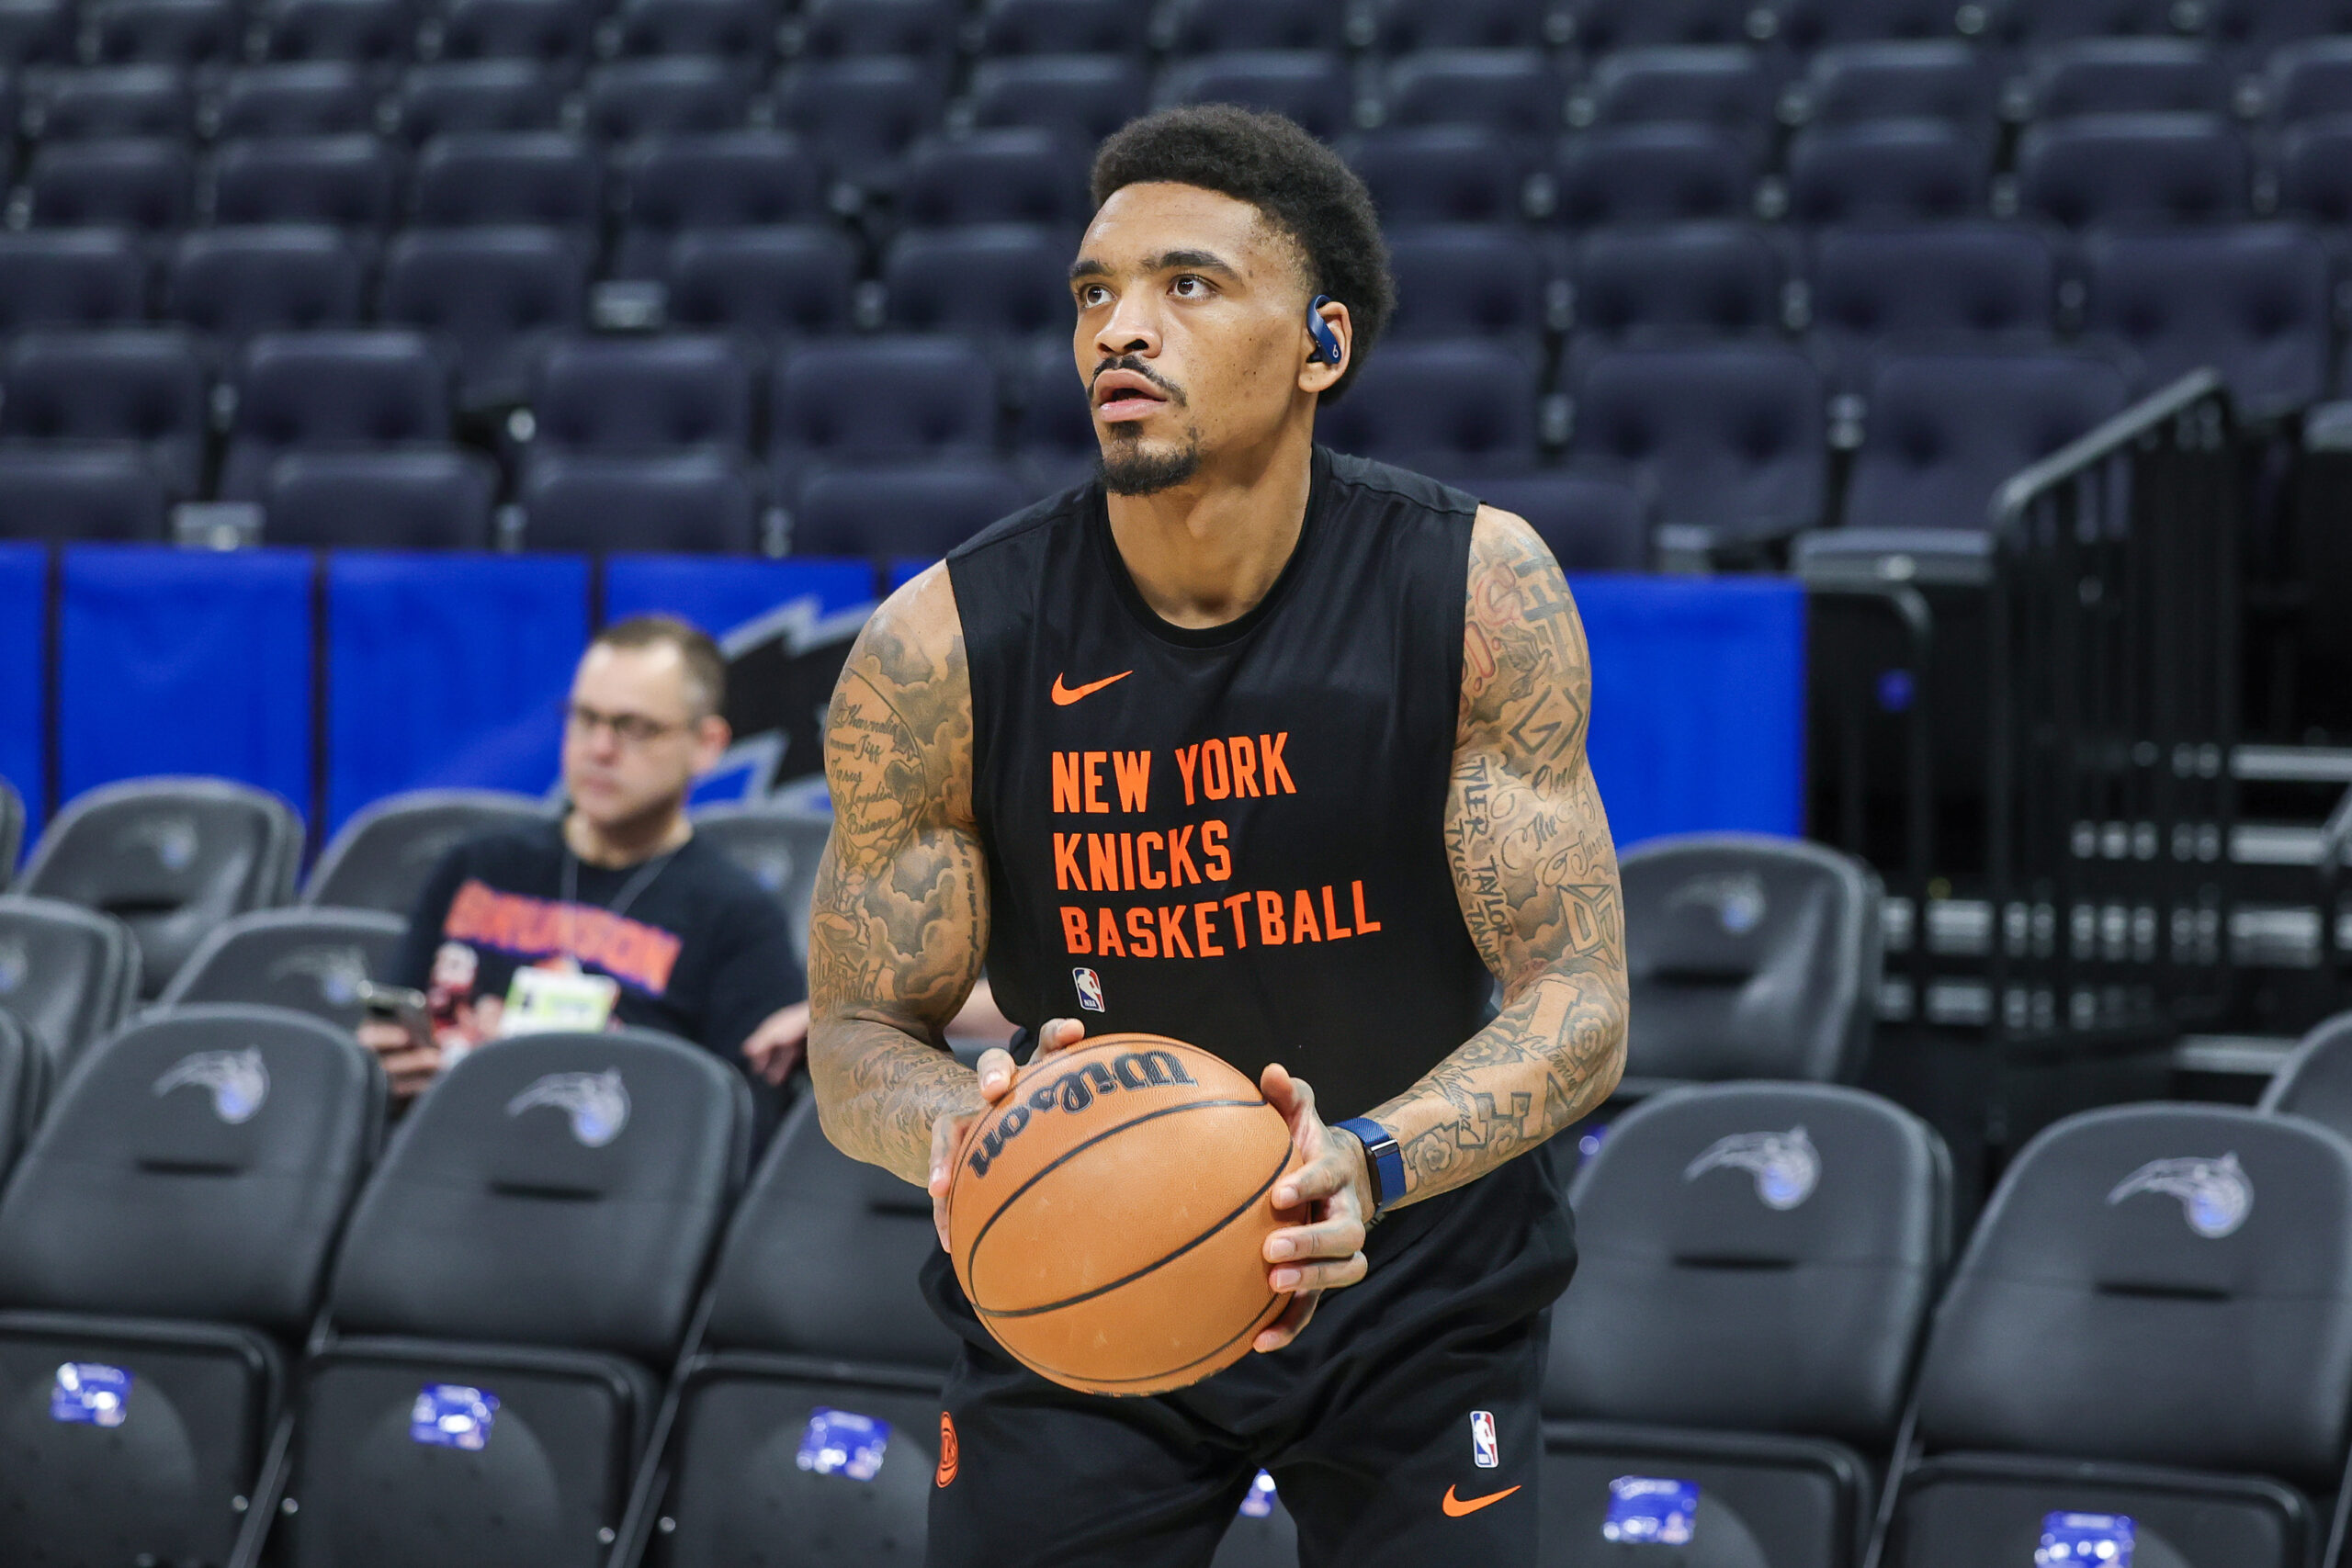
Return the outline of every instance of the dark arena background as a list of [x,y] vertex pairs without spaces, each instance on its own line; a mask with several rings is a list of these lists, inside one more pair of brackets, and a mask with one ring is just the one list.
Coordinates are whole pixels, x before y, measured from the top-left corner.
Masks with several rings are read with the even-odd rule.
[[[1618,1096],[1544,1154],[1572,1188],[1585,1264],[1555,1321],[1542,1486],[1546,1562],[1693,1568],[2335,1568],[2352,1497],[2352,0],[0,0],[0,1568],[917,1564],[929,1496],[960,1464],[937,1392],[952,1345],[913,1284],[934,1239],[922,1194],[831,1147],[799,1077],[764,1148],[740,1147],[658,1041],[566,1036],[499,1042],[386,1132],[355,1031],[427,871],[466,835],[554,812],[567,687],[596,627],[659,610],[708,629],[729,660],[732,749],[696,789],[695,821],[806,924],[828,818],[819,752],[832,681],[878,599],[985,524],[1090,474],[1096,443],[1071,351],[1068,284],[1096,141],[1150,107],[1220,100],[1280,110],[1340,150],[1376,197],[1401,308],[1321,440],[1434,475],[1531,519],[1569,573],[1593,649],[1592,761],[1623,859],[1634,1021]],[[1242,1502],[1219,1568],[1296,1564],[1295,1535],[1271,1479]]]

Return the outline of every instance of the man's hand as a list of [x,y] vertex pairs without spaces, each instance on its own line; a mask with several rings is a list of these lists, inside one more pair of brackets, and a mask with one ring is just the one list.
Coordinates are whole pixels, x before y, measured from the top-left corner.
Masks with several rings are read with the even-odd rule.
[[442,1054],[437,1043],[419,1039],[401,1024],[384,1019],[363,1020],[356,1034],[361,1043],[376,1053],[387,1074],[392,1097],[397,1100],[406,1100],[419,1093],[431,1083],[442,1066]]
[[1264,1068],[1261,1093],[1289,1122],[1297,1167],[1277,1185],[1271,1199],[1278,1215],[1290,1223],[1270,1234],[1263,1247],[1270,1290],[1294,1292],[1290,1305],[1252,1342],[1255,1352],[1272,1352],[1289,1345],[1308,1324],[1322,1292],[1362,1282],[1368,1269],[1363,1247],[1375,1199],[1362,1145],[1348,1134],[1329,1129],[1316,1111],[1312,1089],[1276,1063]]
[[[982,1054],[976,1069],[981,1104],[978,1108],[951,1111],[934,1119],[928,1187],[933,1204],[934,1223],[943,1250],[950,1250],[948,1197],[956,1160],[974,1124],[995,1104],[1010,1094],[1017,1069],[1009,1050],[992,1047]],[[1078,1044],[1083,1037],[1083,1025],[1070,1019],[1050,1020],[1040,1032],[1033,1062]]]
[[744,1041],[741,1052],[753,1073],[769,1085],[782,1085],[803,1059],[809,1029],[810,1009],[804,1001],[781,1008],[765,1018]]

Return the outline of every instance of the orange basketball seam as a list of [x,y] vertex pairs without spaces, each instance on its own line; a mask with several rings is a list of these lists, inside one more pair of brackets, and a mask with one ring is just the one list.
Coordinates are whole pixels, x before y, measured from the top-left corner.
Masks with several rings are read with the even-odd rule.
[[1016,1360],[1045,1376],[1058,1379],[1074,1379],[1091,1388],[1110,1390],[1131,1384],[1158,1385],[1220,1355],[1237,1340],[1253,1335],[1280,1312],[1287,1297],[1286,1293],[1269,1293],[1267,1305],[1257,1310],[1246,1325],[1198,1358],[1166,1371],[1140,1377],[1115,1379],[1081,1376],[1055,1367],[1004,1346]]

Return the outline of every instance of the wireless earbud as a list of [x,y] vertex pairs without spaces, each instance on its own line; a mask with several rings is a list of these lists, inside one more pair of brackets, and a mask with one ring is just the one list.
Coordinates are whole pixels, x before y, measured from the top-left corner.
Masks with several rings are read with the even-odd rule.
[[1334,302],[1327,296],[1317,295],[1310,301],[1307,322],[1310,333],[1317,345],[1309,362],[1335,365],[1342,363],[1343,350],[1338,335],[1319,313],[1321,307]]

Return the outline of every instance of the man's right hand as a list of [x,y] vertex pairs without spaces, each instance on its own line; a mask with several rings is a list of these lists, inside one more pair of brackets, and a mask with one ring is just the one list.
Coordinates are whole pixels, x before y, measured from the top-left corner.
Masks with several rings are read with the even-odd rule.
[[437,1043],[419,1039],[401,1023],[380,1019],[364,1020],[356,1032],[359,1042],[376,1054],[386,1072],[393,1098],[397,1100],[410,1100],[428,1086],[440,1070],[443,1056]]
[[[977,1079],[982,1104],[979,1109],[951,1111],[934,1120],[928,1188],[933,1200],[935,1226],[943,1250],[950,1250],[948,1201],[956,1162],[973,1126],[993,1106],[1011,1093],[1017,1067],[1007,1049],[992,1048],[983,1053],[977,1066]],[[1050,1020],[1040,1032],[1033,1063],[1055,1053],[1073,1047],[1083,1039],[1084,1025],[1071,1019]]]

